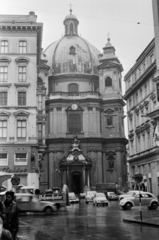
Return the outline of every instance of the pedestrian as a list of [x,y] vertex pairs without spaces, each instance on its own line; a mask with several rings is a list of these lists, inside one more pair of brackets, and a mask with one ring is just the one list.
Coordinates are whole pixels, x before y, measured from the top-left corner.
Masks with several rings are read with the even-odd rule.
[[[3,220],[3,229],[4,229],[2,233],[2,240],[4,235],[4,239],[8,239],[5,235],[6,230],[7,230],[11,233],[12,237],[13,240],[16,240],[16,238],[19,226],[19,210],[16,203],[14,201],[14,192],[12,191],[7,191],[5,195],[6,195],[6,197],[5,201],[1,203],[1,214],[0,214]],[[4,231],[4,234],[3,233]]]

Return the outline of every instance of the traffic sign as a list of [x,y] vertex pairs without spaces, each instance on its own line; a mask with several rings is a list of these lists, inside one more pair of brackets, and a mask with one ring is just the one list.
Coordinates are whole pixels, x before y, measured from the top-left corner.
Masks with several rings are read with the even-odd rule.
[[20,183],[20,178],[17,176],[13,176],[11,179],[12,186],[13,185],[19,185]]

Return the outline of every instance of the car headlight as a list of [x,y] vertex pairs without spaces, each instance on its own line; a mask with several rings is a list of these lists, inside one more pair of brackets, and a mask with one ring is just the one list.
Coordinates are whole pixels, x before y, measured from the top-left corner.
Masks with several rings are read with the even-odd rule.
[[125,201],[120,201],[120,205],[124,205],[125,203]]

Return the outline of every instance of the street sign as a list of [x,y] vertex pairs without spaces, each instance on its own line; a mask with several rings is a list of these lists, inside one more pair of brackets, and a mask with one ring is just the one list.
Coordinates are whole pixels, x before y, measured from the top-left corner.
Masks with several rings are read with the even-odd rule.
[[138,184],[141,183],[143,180],[143,175],[139,173],[140,174],[135,174],[134,178],[137,184],[138,182]]
[[20,178],[18,176],[14,176],[11,178],[11,182],[13,186],[15,185],[19,185],[20,183]]

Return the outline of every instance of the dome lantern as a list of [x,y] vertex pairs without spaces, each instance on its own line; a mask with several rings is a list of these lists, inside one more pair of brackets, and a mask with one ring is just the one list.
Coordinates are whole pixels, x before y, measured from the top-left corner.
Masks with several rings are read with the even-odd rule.
[[70,7],[70,14],[67,16],[66,17],[63,23],[64,23],[65,29],[65,36],[71,36],[75,35],[78,36],[78,26],[79,22],[76,16],[72,14],[72,10]]

